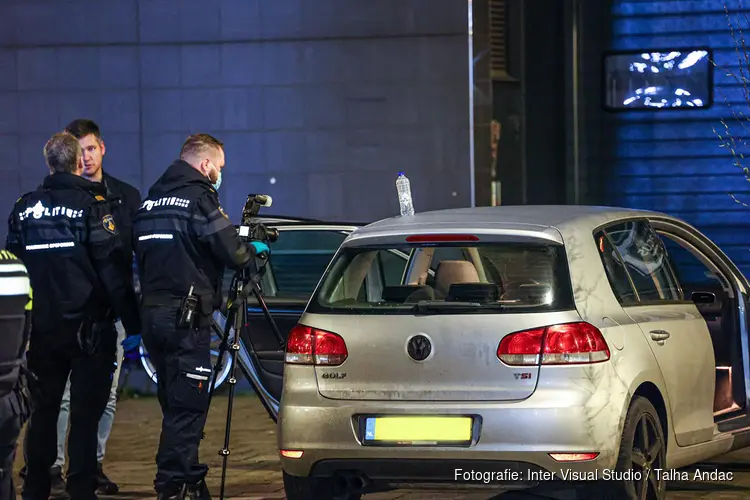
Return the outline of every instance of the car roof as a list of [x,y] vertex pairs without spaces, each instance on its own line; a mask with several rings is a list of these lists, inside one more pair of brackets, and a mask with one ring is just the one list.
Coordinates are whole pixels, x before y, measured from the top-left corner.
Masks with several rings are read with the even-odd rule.
[[552,238],[555,232],[565,233],[566,227],[574,226],[578,229],[586,228],[592,230],[608,222],[626,218],[659,216],[669,217],[663,213],[617,207],[578,205],[518,205],[508,206],[464,208],[428,211],[405,217],[399,216],[381,220],[358,229],[352,239],[419,232],[426,230],[434,231],[459,229],[463,232],[484,231],[529,231],[541,234],[546,233],[548,238]]

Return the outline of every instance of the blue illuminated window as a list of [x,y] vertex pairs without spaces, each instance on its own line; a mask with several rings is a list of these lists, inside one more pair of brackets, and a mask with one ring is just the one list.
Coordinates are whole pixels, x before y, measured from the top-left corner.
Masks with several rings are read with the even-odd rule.
[[611,111],[640,110],[692,110],[709,108],[713,103],[712,53],[708,48],[657,50],[646,50],[605,54],[603,67],[604,77],[604,108]]

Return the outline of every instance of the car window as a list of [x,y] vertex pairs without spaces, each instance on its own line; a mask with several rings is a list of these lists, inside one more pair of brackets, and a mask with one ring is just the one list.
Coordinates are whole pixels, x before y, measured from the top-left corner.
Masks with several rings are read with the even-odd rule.
[[667,254],[662,241],[645,220],[627,222],[608,227],[605,231],[620,257],[635,288],[641,302],[649,302],[669,300],[683,300],[682,293],[676,278],[672,271]]
[[616,250],[604,233],[600,231],[595,237],[604,268],[612,289],[619,302],[623,305],[633,305],[639,302],[629,278],[624,264]]
[[[448,244],[415,245],[408,247],[351,247],[343,250],[325,275],[320,288],[308,306],[308,312],[351,314],[413,314],[415,309],[426,307],[434,314],[511,313],[542,312],[565,310],[574,308],[573,297],[564,250],[558,245],[543,245],[535,243],[494,243],[459,246]],[[416,258],[403,283],[396,275],[404,270],[402,264],[395,265],[394,252],[408,254],[413,250],[427,254],[428,259]],[[367,277],[375,274],[381,258],[394,264],[391,277],[380,283],[370,282]],[[426,271],[431,268],[436,269],[433,276]]]
[[401,252],[378,252],[377,256],[378,256],[380,267],[382,273],[385,286],[397,286],[402,284],[402,280],[408,259]]
[[702,288],[713,289],[718,287],[722,287],[722,281],[697,257],[688,249],[666,236],[659,235],[666,249],[678,280],[683,287],[695,290]]
[[[271,259],[267,271],[263,274],[260,284],[264,297],[295,298],[304,298],[309,297],[336,251],[348,234],[336,230],[298,229],[287,229],[280,232],[278,240],[271,244]],[[223,279],[222,286],[223,297],[222,310],[224,310],[234,272],[226,268]]]
[[280,231],[279,239],[271,245],[271,254],[270,263],[275,284],[275,297],[291,297],[310,296],[329,263],[348,233],[334,230],[302,229],[288,229]]

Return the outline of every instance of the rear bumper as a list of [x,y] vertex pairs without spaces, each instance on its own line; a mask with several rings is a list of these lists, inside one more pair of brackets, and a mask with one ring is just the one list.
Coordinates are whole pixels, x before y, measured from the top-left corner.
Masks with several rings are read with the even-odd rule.
[[[566,389],[541,381],[533,396],[523,401],[488,403],[462,402],[348,401],[327,399],[312,391],[309,383],[295,387],[286,386],[278,423],[278,449],[303,451],[303,457],[296,459],[281,457],[283,470],[294,476],[330,476],[342,471],[358,471],[374,480],[409,483],[420,482],[458,482],[456,469],[471,473],[481,467],[487,472],[521,471],[546,471],[554,473],[554,479],[568,479],[570,471],[583,474],[614,469],[620,437],[623,411],[628,401],[627,390],[618,391],[608,384],[593,384],[607,389],[594,390],[586,384],[568,384]],[[482,417],[477,442],[467,447],[401,447],[365,446],[359,441],[358,422],[360,414],[408,415],[412,414],[455,415],[473,414]],[[580,462],[557,462],[548,453],[586,453],[599,452],[597,459]],[[610,363],[603,363],[595,368],[602,377],[612,375]],[[592,376],[589,368],[588,378],[595,380],[599,377]]]

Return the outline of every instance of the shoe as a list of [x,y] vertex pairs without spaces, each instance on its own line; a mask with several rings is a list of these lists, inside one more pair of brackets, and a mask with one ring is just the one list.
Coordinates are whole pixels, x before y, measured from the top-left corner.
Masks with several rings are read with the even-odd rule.
[[50,488],[50,500],[69,500],[70,496],[66,490],[66,482],[63,475],[62,467],[58,466],[53,466],[50,470],[51,481]]
[[186,498],[190,500],[212,500],[206,484],[204,480],[202,480],[195,484],[187,486],[187,493]]
[[157,495],[157,500],[184,500],[186,497],[186,488],[183,486],[176,491],[172,490],[168,492],[159,492]]
[[100,463],[98,463],[95,478],[97,482],[97,494],[104,495],[112,495],[118,493],[119,489],[118,485],[110,480],[106,475],[103,470],[103,465]]

